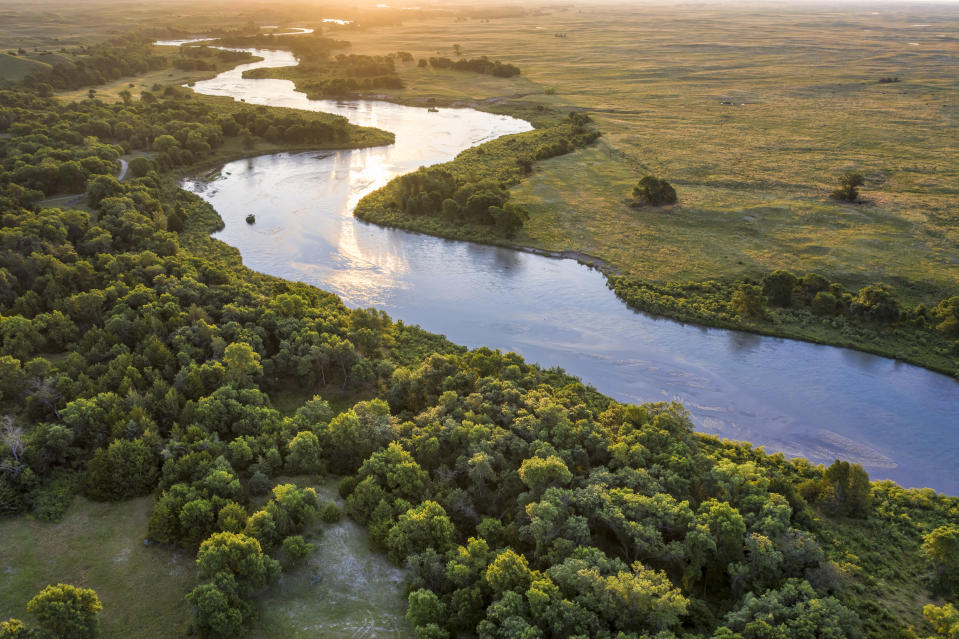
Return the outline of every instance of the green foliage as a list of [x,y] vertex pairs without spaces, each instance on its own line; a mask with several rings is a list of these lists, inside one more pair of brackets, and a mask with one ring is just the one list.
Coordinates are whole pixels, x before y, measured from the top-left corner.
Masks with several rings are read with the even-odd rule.
[[453,60],[443,57],[429,57],[428,64],[435,69],[449,69],[457,71],[470,72],[492,75],[497,77],[510,78],[521,74],[520,69],[514,65],[503,63],[499,61],[489,60],[485,55],[479,58]]
[[[169,171],[207,158],[229,139],[351,143],[346,120],[210,102],[158,90],[111,106],[92,99],[68,106],[27,91],[0,91],[4,156],[0,173],[0,400],[16,420],[0,450],[0,513],[60,514],[79,483],[96,499],[119,499],[156,490],[149,538],[198,550],[199,584],[189,596],[199,636],[237,636],[254,611],[248,597],[277,577],[271,551],[291,562],[308,550],[304,538],[316,516],[334,522],[341,513],[333,503],[322,508],[313,490],[274,482],[281,473],[339,472],[348,514],[369,526],[371,543],[410,568],[410,617],[418,636],[626,636],[715,631],[718,619],[742,636],[797,636],[804,617],[824,636],[856,636],[844,605],[856,611],[870,636],[885,637],[903,627],[901,592],[921,593],[915,573],[924,533],[930,559],[950,567],[949,526],[958,513],[955,499],[870,482],[857,466],[823,469],[694,434],[688,415],[677,405],[623,406],[555,370],[545,371],[510,353],[465,349],[370,310],[348,310],[329,293],[252,273],[207,235],[217,218],[201,201],[176,189]],[[598,135],[582,112],[559,118],[544,111],[540,129],[466,151],[455,161],[393,182],[360,206],[377,221],[498,239],[518,230],[522,213],[508,198],[508,188],[522,178],[515,159],[551,157],[591,143]],[[611,277],[618,294],[643,308],[722,323],[831,322],[869,338],[878,328],[914,331],[939,348],[952,329],[951,297],[933,310],[902,311],[888,289],[868,286],[855,295],[821,277],[776,272],[761,281],[654,286]],[[318,395],[294,412],[270,401],[296,385],[365,399],[338,414]],[[32,208],[35,199],[89,183],[94,212]],[[150,169],[122,183],[114,179],[120,154],[150,147]],[[306,38],[301,53],[323,59],[332,44]],[[10,620],[0,632],[23,634],[22,626]],[[195,63],[214,61],[206,51]]]
[[859,194],[858,188],[864,184],[864,178],[861,174],[853,172],[848,172],[841,175],[839,179],[839,187],[831,193],[831,197],[837,200],[849,202],[857,202]]
[[937,528],[923,537],[922,551],[932,564],[935,588],[941,592],[954,595],[959,592],[959,525],[946,525]]
[[28,602],[27,610],[37,621],[43,632],[50,636],[60,639],[92,639],[99,636],[99,614],[103,607],[93,590],[60,583],[54,586],[48,586]]
[[744,283],[739,285],[732,294],[729,304],[731,311],[743,318],[749,319],[761,317],[765,314],[765,301],[761,287],[751,284]]
[[923,609],[923,613],[929,623],[933,628],[936,634],[927,639],[954,639],[959,636],[959,612],[953,604],[948,603],[942,606],[936,606],[932,604],[927,604]]
[[648,175],[643,177],[633,189],[632,193],[634,200],[635,206],[661,206],[675,204],[677,201],[677,195],[675,190],[667,181]]
[[318,473],[322,467],[322,454],[317,436],[312,431],[301,431],[292,438],[287,446],[289,451],[286,461],[288,471],[293,474],[308,473]]
[[416,507],[410,509],[399,516],[395,525],[390,528],[386,540],[386,547],[390,558],[397,562],[414,553],[429,549],[444,552],[452,546],[455,530],[442,506],[432,501],[426,501]]
[[88,463],[84,472],[83,485],[84,493],[90,498],[102,501],[114,501],[150,493],[155,487],[159,472],[158,458],[150,443],[141,438],[134,440],[114,440],[107,449],[99,449]]
[[241,631],[243,623],[251,614],[250,607],[238,594],[238,586],[233,575],[228,572],[216,573],[210,583],[199,585],[187,595],[187,600],[194,606],[195,618],[194,625],[199,635],[205,639],[217,639],[237,636]]
[[336,504],[331,502],[326,505],[320,512],[320,519],[325,523],[331,524],[339,522],[342,518],[342,511]]
[[793,292],[799,280],[789,271],[777,270],[764,277],[762,281],[762,293],[767,299],[769,304],[782,307],[788,307],[792,305],[793,297]]
[[287,559],[287,564],[290,566],[296,565],[300,563],[313,552],[313,544],[306,542],[304,538],[300,535],[295,535],[284,538],[282,545],[282,549]]
[[275,579],[279,571],[277,563],[264,554],[258,541],[245,535],[227,532],[213,534],[201,544],[196,559],[198,575],[201,579],[213,579],[218,573],[225,572],[231,574],[235,580],[238,593],[248,593],[260,588]]
[[510,200],[508,188],[529,172],[516,170],[516,157],[541,160],[565,154],[595,142],[600,133],[589,126],[590,118],[585,114],[573,112],[563,119],[550,119],[549,125],[530,132],[505,137],[462,152],[453,162],[425,168],[396,178],[386,186],[361,200],[355,212],[357,217],[382,224],[414,229],[441,235],[489,242],[514,236],[528,219],[528,213]]
[[723,621],[726,632],[721,629],[716,632],[715,638],[731,639],[750,637],[843,637],[851,639],[861,636],[857,616],[832,597],[821,598],[807,582],[792,579],[778,590],[770,590],[760,596],[747,594],[740,608],[726,615]]

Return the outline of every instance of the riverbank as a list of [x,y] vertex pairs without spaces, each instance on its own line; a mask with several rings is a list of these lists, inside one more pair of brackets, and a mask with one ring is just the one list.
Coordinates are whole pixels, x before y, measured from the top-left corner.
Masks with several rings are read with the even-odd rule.
[[[839,283],[836,312],[819,313],[810,307],[782,308],[760,303],[762,310],[745,318],[733,308],[733,296],[741,286],[759,283],[749,279],[655,284],[628,274],[629,269],[600,255],[590,254],[578,247],[556,249],[551,244],[536,243],[528,226],[510,238],[488,226],[450,221],[442,216],[419,216],[407,214],[396,206],[395,184],[391,184],[359,201],[355,213],[358,218],[378,224],[451,239],[501,246],[553,257],[572,259],[602,271],[607,277],[607,284],[630,308],[685,322],[854,349],[906,362],[959,378],[959,343],[936,329],[937,320],[928,307],[902,308],[899,321],[874,321],[844,313],[838,301],[855,298],[857,291],[847,291]],[[531,134],[522,134],[505,139],[495,140],[463,152],[452,162],[436,167],[455,175],[477,175],[516,187],[529,181],[536,173],[518,170],[515,165],[498,160],[505,152],[517,157],[534,157],[542,142]],[[534,109],[539,116],[537,131],[550,131],[550,115],[558,121],[555,111],[503,102],[492,108],[488,103],[476,105],[479,110],[522,117]]]
[[[357,205],[356,217],[373,223],[447,238],[507,247],[554,257],[567,257],[602,271],[607,277],[608,285],[630,308],[690,323],[854,349],[921,366],[933,371],[959,377],[959,341],[934,329],[938,322],[931,311],[938,300],[930,290],[919,297],[935,300],[920,307],[912,296],[902,301],[900,322],[877,322],[849,314],[848,307],[859,291],[839,284],[836,312],[814,312],[808,303],[804,307],[786,308],[764,305],[762,312],[745,316],[733,310],[732,297],[741,286],[757,283],[765,274],[736,279],[719,276],[713,280],[653,280],[637,275],[635,267],[601,251],[601,246],[558,238],[553,231],[543,234],[544,224],[552,226],[556,217],[582,218],[580,211],[553,212],[548,223],[533,210],[524,228],[511,237],[487,226],[453,221],[441,216],[410,215],[395,206],[395,196],[387,185],[383,192],[369,195]],[[360,94],[357,99],[379,99],[393,103],[424,108],[463,107],[529,120],[541,133],[557,126],[564,114],[585,111],[543,104],[556,101],[524,78],[535,90],[490,97],[491,88],[485,85],[471,96],[463,93],[461,73],[414,70],[401,65],[400,75],[411,85],[401,90]],[[441,168],[455,175],[480,175],[511,187],[518,203],[526,204],[546,165],[595,163],[600,148],[576,145],[577,152],[548,159],[536,157],[542,142],[528,134],[512,137],[507,149],[501,141],[492,141],[478,147],[482,152],[467,151]],[[257,77],[282,77],[299,85],[307,80],[297,66],[258,70]],[[516,158],[536,158],[527,170],[494,160],[506,151]],[[667,218],[676,212],[653,209],[635,211],[636,217]],[[897,278],[894,293],[917,288],[911,282]],[[454,88],[437,88],[452,80]]]

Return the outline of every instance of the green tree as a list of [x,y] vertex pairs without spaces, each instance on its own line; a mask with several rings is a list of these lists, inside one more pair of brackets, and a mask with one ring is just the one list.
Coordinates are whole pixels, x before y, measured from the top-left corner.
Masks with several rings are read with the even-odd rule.
[[831,193],[831,198],[841,201],[853,202],[857,201],[859,194],[858,188],[864,184],[864,178],[861,174],[854,172],[846,172],[839,177],[839,187]]
[[751,319],[762,317],[765,313],[765,299],[759,286],[742,282],[732,294],[729,305],[731,311],[744,318]]
[[932,563],[934,574],[934,583],[939,590],[946,593],[959,593],[959,525],[949,524],[937,528],[923,537],[922,551]]
[[279,567],[277,563],[263,553],[259,542],[255,539],[242,534],[227,532],[220,532],[212,535],[200,545],[196,561],[198,569],[198,576],[202,579],[212,579],[217,573],[226,572],[234,575],[240,594],[246,594],[271,582],[278,575]]
[[923,607],[923,614],[926,619],[933,628],[936,635],[927,639],[959,639],[959,610],[952,603],[947,603],[941,606],[937,606],[932,604],[928,604]]
[[675,190],[667,181],[648,175],[640,180],[638,184],[634,187],[632,193],[636,203],[640,205],[662,206],[677,203],[677,195]]
[[562,459],[554,455],[544,458],[536,457],[524,460],[519,469],[520,478],[534,494],[540,494],[547,488],[551,486],[565,486],[572,478],[572,474]]
[[155,488],[159,470],[158,466],[159,458],[145,440],[141,438],[133,441],[125,440],[114,440],[107,449],[99,449],[87,464],[83,478],[84,493],[92,499],[103,501],[115,501],[150,493]]
[[959,296],[953,296],[949,298],[941,301],[934,310],[935,316],[941,321],[936,327],[938,330],[947,335],[955,337],[959,336]]
[[762,279],[762,294],[766,297],[769,304],[782,307],[788,307],[792,305],[793,292],[799,280],[791,272],[783,270],[777,270],[767,275]]
[[316,473],[320,471],[322,466],[320,445],[317,437],[312,431],[300,431],[289,441],[286,463],[288,471],[293,474],[310,473]]
[[230,343],[225,349],[223,355],[223,363],[226,370],[227,381],[234,383],[238,388],[248,386],[258,381],[263,372],[260,355],[247,343]]
[[452,547],[455,530],[443,507],[432,501],[426,501],[400,515],[396,524],[391,527],[387,535],[386,546],[391,559],[398,563],[411,554],[421,552],[431,548],[439,552],[444,552]]
[[313,549],[313,544],[309,543],[300,535],[285,537],[282,543],[283,551],[286,556],[289,565],[296,565],[312,553]]
[[871,485],[866,471],[858,464],[850,464],[844,461],[837,460],[825,470],[824,477],[827,487],[826,501],[840,513],[852,517],[867,517],[871,503]]
[[33,634],[27,628],[21,620],[12,618],[5,621],[0,622],[0,639],[31,639]]
[[27,603],[27,611],[36,618],[41,629],[56,639],[92,639],[100,635],[99,616],[102,606],[95,591],[66,584],[49,585]]
[[200,636],[206,639],[217,639],[235,637],[240,634],[244,619],[250,615],[250,605],[239,596],[237,583],[233,575],[227,571],[216,574],[210,583],[202,584],[189,593],[186,598],[194,606],[195,616],[195,626]]

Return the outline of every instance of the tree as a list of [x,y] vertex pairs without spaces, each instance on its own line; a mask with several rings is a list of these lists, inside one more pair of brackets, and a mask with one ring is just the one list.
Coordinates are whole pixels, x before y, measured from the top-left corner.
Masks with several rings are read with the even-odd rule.
[[839,177],[839,187],[830,194],[832,198],[840,201],[853,202],[857,201],[859,195],[858,188],[864,184],[864,178],[861,174],[853,172],[846,172]]
[[0,622],[0,639],[32,639],[32,634],[26,627],[21,620],[12,618],[5,621]]
[[762,294],[766,297],[769,304],[782,307],[788,307],[792,305],[793,290],[795,289],[798,279],[791,272],[783,270],[777,270],[772,273],[764,277],[762,281]]
[[328,433],[331,446],[328,456],[331,471],[342,474],[355,472],[357,467],[376,450],[387,445],[394,437],[388,405],[379,398],[366,402],[360,402],[352,409],[336,416],[328,425]]
[[92,639],[99,636],[99,614],[103,607],[93,589],[78,588],[67,584],[60,583],[54,586],[48,586],[28,602],[27,611],[36,618],[41,628],[52,636],[58,639]]
[[852,313],[874,321],[885,323],[894,322],[900,318],[901,311],[899,303],[894,299],[888,287],[883,284],[874,284],[862,288],[850,307]]
[[765,313],[765,299],[759,286],[742,282],[732,294],[729,305],[731,311],[744,318],[750,319],[762,317]]
[[452,547],[455,530],[443,507],[432,501],[426,501],[400,515],[395,525],[391,527],[387,535],[386,544],[390,558],[395,562],[399,563],[409,555],[432,548],[442,553]]
[[237,583],[232,573],[222,572],[216,574],[210,583],[199,585],[185,597],[194,606],[196,627],[201,637],[214,639],[234,637],[240,633],[244,618],[250,614],[250,606],[239,596]]
[[677,203],[677,195],[675,189],[667,182],[651,175],[647,175],[640,180],[637,186],[633,188],[633,196],[637,205],[642,205],[661,206]]
[[959,636],[959,610],[952,603],[947,603],[942,606],[937,606],[932,604],[928,604],[923,607],[923,615],[937,634],[933,637],[927,639],[957,639]]
[[959,296],[953,296],[941,301],[934,310],[934,314],[941,322],[936,327],[938,330],[947,335],[955,337],[959,336]]
[[232,343],[225,347],[223,355],[223,363],[226,370],[227,380],[235,384],[238,388],[248,386],[259,380],[263,372],[260,355],[247,343]]
[[301,431],[292,438],[288,445],[289,453],[286,460],[288,472],[294,474],[319,472],[321,468],[321,452],[318,438],[312,431]]
[[98,449],[84,470],[84,494],[93,499],[103,501],[114,501],[147,494],[155,488],[158,475],[158,457],[143,438],[134,441],[124,440],[114,440],[107,449]]
[[282,543],[282,548],[287,558],[289,565],[296,565],[309,555],[313,550],[313,545],[309,543],[300,535],[285,537]]
[[959,526],[951,524],[938,527],[923,538],[922,551],[932,562],[934,573],[934,581],[937,588],[946,593],[952,593],[959,592]]
[[131,174],[135,177],[144,177],[152,168],[152,163],[147,157],[138,156],[130,160],[128,166]]
[[519,471],[520,478],[530,489],[534,494],[541,494],[548,486],[564,486],[572,479],[572,474],[563,460],[553,454],[545,458],[536,457],[524,460],[521,465]]
[[819,597],[807,581],[793,580],[787,581],[779,590],[769,590],[759,597],[752,593],[747,593],[740,608],[726,615],[723,628],[719,629],[715,637],[730,637],[730,631],[739,633],[743,636],[756,638],[823,637],[850,638],[861,637],[858,616],[833,597]]
[[196,561],[198,569],[198,576],[202,579],[212,579],[217,573],[226,572],[234,575],[240,594],[246,594],[271,582],[279,572],[279,565],[269,557],[263,554],[260,544],[256,539],[245,535],[228,532],[220,532],[212,535],[200,545]]
[[853,517],[865,517],[868,513],[871,502],[871,488],[867,472],[858,464],[851,464],[845,461],[835,460],[833,464],[824,472],[824,479],[827,489],[825,497],[839,513]]

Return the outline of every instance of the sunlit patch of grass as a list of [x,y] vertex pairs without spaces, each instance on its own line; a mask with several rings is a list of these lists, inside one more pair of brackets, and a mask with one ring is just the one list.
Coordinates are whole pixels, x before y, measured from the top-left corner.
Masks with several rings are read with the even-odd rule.
[[0,522],[0,619],[11,617],[27,619],[25,604],[46,585],[63,582],[95,589],[104,607],[101,617],[104,637],[144,638],[157,639],[181,637],[186,633],[191,614],[184,596],[194,585],[194,561],[189,553],[157,545],[144,545],[144,539],[153,502],[152,496],[110,504],[92,502],[77,496],[63,519],[54,523],[42,523],[21,517]]

